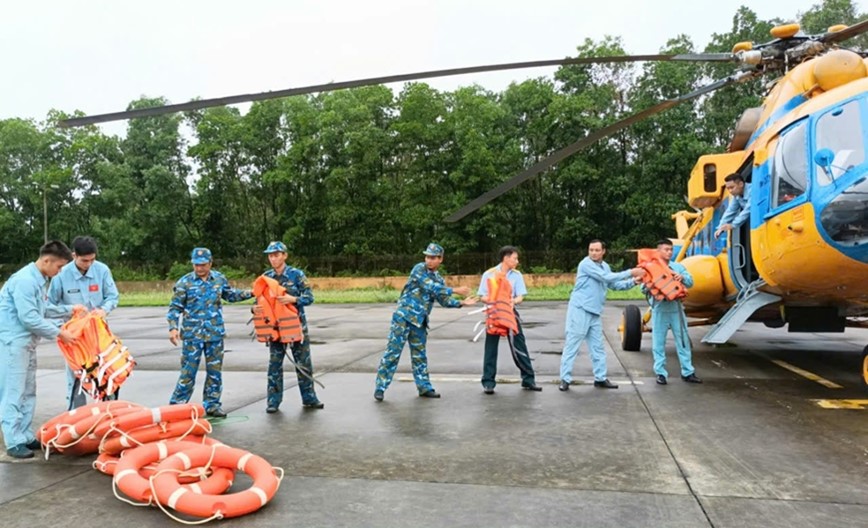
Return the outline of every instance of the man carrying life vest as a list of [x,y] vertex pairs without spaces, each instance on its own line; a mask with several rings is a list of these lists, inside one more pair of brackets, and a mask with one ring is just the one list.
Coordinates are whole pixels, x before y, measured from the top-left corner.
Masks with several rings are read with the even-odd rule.
[[[301,340],[297,338],[297,330],[295,321],[286,321],[284,325],[278,329],[278,334],[284,334],[285,339],[278,337],[269,341],[270,356],[267,377],[267,413],[276,413],[283,399],[283,363],[288,345],[295,363],[299,390],[301,394],[302,406],[307,409],[321,409],[325,406],[317,397],[314,386],[308,329],[304,308],[314,302],[314,296],[303,271],[286,264],[288,253],[287,245],[279,241],[270,243],[264,251],[272,267],[262,275],[278,282],[285,290],[285,294],[277,296],[273,301],[297,312],[301,325]],[[263,311],[268,308],[261,305],[259,298],[253,309],[255,318],[263,315]],[[275,312],[282,310],[275,306]],[[292,314],[286,313],[287,319]]]
[[50,241],[41,247],[38,259],[13,274],[0,290],[0,423],[8,456],[20,459],[33,458],[33,451],[40,448],[32,424],[36,403],[36,347],[40,338],[57,339],[72,344],[76,340],[70,331],[59,329],[57,324],[46,318],[62,317],[66,311],[51,304],[46,300],[49,283],[72,258],[71,252],[62,241]]
[[516,306],[522,302],[527,290],[522,274],[516,269],[519,263],[519,252],[515,246],[504,246],[498,253],[500,264],[484,273],[477,292],[481,299],[487,306],[487,327],[484,351],[482,385],[484,394],[493,394],[496,383],[498,348],[501,336],[505,336],[509,344],[513,360],[520,371],[522,380],[521,385],[524,390],[539,391],[543,389],[535,383],[535,376],[529,355]]
[[[692,362],[692,358],[685,313],[680,299],[672,300],[658,299],[651,295],[647,288],[643,285],[642,289],[648,297],[652,310],[651,321],[652,325],[652,350],[654,361],[654,371],[656,375],[656,382],[661,385],[666,385],[668,374],[665,367],[666,360],[665,343],[668,330],[672,331],[681,368],[681,376],[684,381],[691,383],[702,383],[701,379],[696,376]],[[669,266],[673,273],[674,279],[682,283],[685,287],[690,288],[693,284],[692,276],[682,264],[671,261],[673,253],[673,245],[671,241],[664,239],[657,242],[658,259]]]
[[442,306],[449,308],[458,308],[475,304],[478,300],[474,297],[469,297],[460,301],[451,297],[454,294],[466,296],[471,292],[469,287],[450,288],[446,286],[444,280],[437,271],[442,263],[444,251],[440,245],[431,242],[423,252],[426,261],[415,265],[402,292],[392,319],[387,347],[380,362],[376,378],[374,397],[376,401],[382,401],[395,373],[405,342],[409,341],[413,374],[419,396],[427,398],[439,398],[440,394],[434,390],[429,378],[426,350],[428,319],[435,300]]
[[[253,297],[251,291],[232,288],[225,276],[212,268],[212,255],[209,249],[200,247],[193,250],[191,258],[194,270],[177,281],[174,287],[174,292],[167,315],[170,342],[176,346],[183,340],[180,377],[168,403],[172,404],[188,403],[192,395],[201,356],[205,357],[207,375],[204,386],[203,403],[207,415],[219,418],[227,417],[227,413],[222,409],[220,400],[222,393],[222,368],[225,330],[222,312],[221,299],[230,302],[239,302]],[[183,315],[183,321],[179,334],[179,321]]]
[[565,344],[561,358],[559,391],[568,391],[571,383],[573,366],[582,342],[587,341],[594,377],[594,387],[609,389],[617,389],[618,385],[611,382],[607,376],[606,354],[603,345],[602,322],[601,318],[608,289],[619,290],[628,290],[635,286],[634,277],[644,276],[644,270],[636,268],[615,273],[604,260],[606,249],[604,241],[596,239],[589,242],[588,255],[580,263],[577,269],[576,281],[569,300],[565,328]]
[[[72,242],[73,261],[67,264],[51,282],[49,290],[49,300],[52,304],[65,307],[69,310],[66,320],[72,315],[71,305],[82,305],[102,317],[106,317],[118,305],[119,295],[109,267],[96,259],[97,255],[97,243],[91,236],[78,236]],[[83,406],[86,402],[85,392],[78,390],[80,384],[71,368],[66,366],[69,410]]]

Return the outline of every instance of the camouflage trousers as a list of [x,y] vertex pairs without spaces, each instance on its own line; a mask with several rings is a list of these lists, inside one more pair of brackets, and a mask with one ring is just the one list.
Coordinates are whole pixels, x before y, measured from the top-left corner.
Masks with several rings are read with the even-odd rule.
[[180,376],[175,389],[170,399],[169,404],[187,403],[191,398],[194,388],[196,376],[199,366],[201,355],[205,356],[206,377],[203,393],[203,403],[206,413],[221,408],[220,400],[222,392],[222,367],[224,348],[223,341],[204,342],[195,340],[184,340],[182,353]]
[[[267,376],[267,406],[278,408],[283,399],[284,377],[283,364],[286,351],[289,346],[294,362],[306,370],[309,375],[313,376],[313,370],[308,337],[306,333],[303,341],[290,344],[271,342],[270,347],[270,355]],[[303,404],[310,404],[318,401],[314,386],[314,382],[296,368],[296,374]]]
[[386,350],[380,362],[376,379],[376,390],[385,391],[390,385],[396,370],[405,342],[409,342],[412,370],[417,389],[420,394],[433,389],[429,377],[426,352],[427,330],[426,326],[418,327],[410,324],[396,312],[393,316]]

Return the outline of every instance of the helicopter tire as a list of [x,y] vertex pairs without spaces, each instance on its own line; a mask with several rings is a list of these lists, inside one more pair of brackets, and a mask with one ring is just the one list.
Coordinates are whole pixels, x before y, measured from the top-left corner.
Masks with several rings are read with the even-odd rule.
[[862,369],[861,375],[863,383],[864,388],[868,390],[868,345],[863,349],[862,362]]
[[637,352],[641,350],[642,328],[643,324],[641,311],[636,305],[629,305],[624,308],[622,315],[622,349],[625,351],[632,351]]

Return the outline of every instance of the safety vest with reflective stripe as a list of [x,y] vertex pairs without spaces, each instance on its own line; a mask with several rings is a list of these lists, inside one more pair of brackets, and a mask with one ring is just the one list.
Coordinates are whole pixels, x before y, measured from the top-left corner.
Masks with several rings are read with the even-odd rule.
[[131,356],[127,348],[110,330],[105,320],[91,312],[76,310],[69,321],[62,326],[77,338],[73,344],[68,344],[58,339],[57,343],[69,366],[80,380],[81,390],[95,400],[102,400],[115,393],[131,374],[136,362]]
[[254,282],[253,291],[257,303],[262,309],[261,314],[254,314],[254,327],[257,340],[261,342],[271,342],[290,343],[302,341],[304,337],[301,323],[296,306],[289,304],[282,304],[277,301],[277,297],[287,294],[286,290],[277,280],[264,276],[260,276]]
[[674,273],[667,263],[659,258],[656,249],[640,249],[638,253],[638,267],[643,268],[646,272],[643,278],[643,283],[648,293],[657,300],[664,300],[671,301],[681,299],[687,296],[687,289],[682,282],[675,279]]
[[488,302],[486,310],[487,316],[486,326],[488,334],[504,336],[509,333],[518,334],[518,325],[513,308],[513,293],[512,286],[504,273],[496,268],[491,268],[492,275],[488,279]]

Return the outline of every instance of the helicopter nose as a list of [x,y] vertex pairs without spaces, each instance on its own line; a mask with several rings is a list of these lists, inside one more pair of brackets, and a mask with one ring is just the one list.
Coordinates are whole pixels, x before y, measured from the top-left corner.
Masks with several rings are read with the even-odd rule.
[[842,191],[824,207],[820,216],[821,225],[828,235],[836,244],[845,248],[854,248],[868,244],[868,178],[862,177]]

